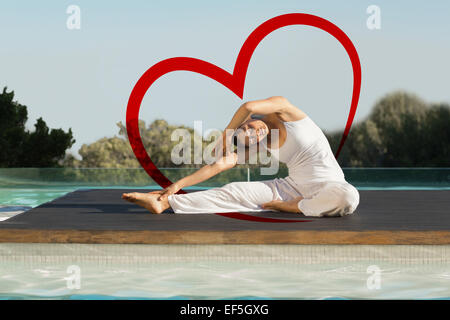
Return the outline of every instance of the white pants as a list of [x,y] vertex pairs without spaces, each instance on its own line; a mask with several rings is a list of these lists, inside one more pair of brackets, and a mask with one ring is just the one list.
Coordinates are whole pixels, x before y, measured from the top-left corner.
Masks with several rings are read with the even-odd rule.
[[178,195],[172,195],[168,197],[169,204],[175,213],[191,214],[196,213],[237,212],[250,212],[267,211],[261,208],[262,204],[275,200],[287,201],[302,195],[304,199],[298,202],[298,207],[305,216],[341,216],[353,213],[359,203],[359,194],[356,188],[346,182],[323,182],[299,186],[288,177],[286,178],[265,181],[243,182],[234,182],[218,188]]

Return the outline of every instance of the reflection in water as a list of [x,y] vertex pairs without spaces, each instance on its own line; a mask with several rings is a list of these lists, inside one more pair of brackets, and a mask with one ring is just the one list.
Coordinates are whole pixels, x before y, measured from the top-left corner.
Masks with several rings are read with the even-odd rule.
[[344,265],[312,265],[221,263],[215,263],[165,263],[136,267],[128,265],[105,265],[81,264],[81,289],[67,289],[67,265],[37,266],[25,266],[17,264],[1,264],[0,269],[0,298],[42,298],[49,297],[65,299],[70,298],[99,298],[103,297],[130,298],[197,298],[201,299],[242,298],[294,298],[321,299],[332,298],[407,299],[450,298],[450,280],[448,276],[450,265],[411,267],[380,263],[381,270],[381,289],[367,289],[367,263]]

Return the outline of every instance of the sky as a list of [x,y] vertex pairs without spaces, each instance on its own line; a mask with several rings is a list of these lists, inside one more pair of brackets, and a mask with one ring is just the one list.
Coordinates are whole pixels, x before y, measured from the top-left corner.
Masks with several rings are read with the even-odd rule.
[[[42,117],[51,128],[72,128],[77,141],[70,151],[76,155],[81,145],[118,134],[117,122],[125,120],[127,102],[132,89],[142,74],[157,61],[179,56],[200,58],[232,72],[237,54],[248,35],[261,23],[280,14],[299,12],[317,15],[334,23],[348,35],[358,51],[362,68],[362,90],[355,121],[364,120],[378,99],[393,90],[404,90],[417,94],[428,102],[450,102],[449,78],[450,72],[450,1],[370,1],[358,0],[336,1],[265,0],[189,1],[66,1],[56,0],[43,2],[2,0],[0,4],[0,27],[2,31],[0,51],[0,89],[6,86],[15,92],[15,99],[28,107],[29,119],[27,126],[31,129],[37,118]],[[239,106],[245,101],[281,95],[308,114],[321,128],[330,131],[344,128],[350,105],[353,80],[350,61],[343,47],[331,36],[321,30],[305,26],[291,26],[274,31],[259,44],[249,65],[243,101],[218,83],[195,73],[175,72],[163,76],[148,91],[141,106],[140,117],[148,123],[156,119],[166,119],[170,124],[193,126],[195,120],[202,120],[204,129],[223,129]],[[79,5],[81,16],[80,29],[68,30],[66,23],[70,15],[65,12],[70,5]],[[371,4],[380,7],[381,29],[370,30],[365,23],[370,15],[366,11]]]

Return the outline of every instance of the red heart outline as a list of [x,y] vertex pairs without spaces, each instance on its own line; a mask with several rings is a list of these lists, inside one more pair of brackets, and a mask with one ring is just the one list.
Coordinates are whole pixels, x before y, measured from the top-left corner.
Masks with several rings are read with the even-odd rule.
[[[336,158],[338,157],[350,130],[357,108],[361,86],[361,67],[358,54],[352,42],[341,29],[326,19],[313,15],[301,13],[290,13],[271,18],[260,25],[248,36],[239,53],[232,74],[208,62],[199,59],[188,57],[176,57],[163,60],[150,67],[139,79],[131,92],[128,102],[126,116],[126,124],[128,137],[134,153],[139,162],[152,179],[164,188],[172,184],[170,180],[166,178],[154,164],[146,151],[140,135],[138,122],[140,106],[145,95],[149,88],[157,79],[166,74],[175,71],[188,71],[198,73],[210,78],[220,83],[236,94],[241,100],[243,97],[246,74],[251,57],[258,44],[270,33],[280,28],[292,25],[307,25],[321,29],[333,36],[342,44],[350,58],[353,70],[353,89],[351,105],[345,129],[336,154]],[[235,213],[220,213],[238,219],[249,220],[280,220],[284,222],[301,222],[306,220],[294,220],[274,219],[242,215],[239,219]],[[180,189],[179,193],[186,193]]]

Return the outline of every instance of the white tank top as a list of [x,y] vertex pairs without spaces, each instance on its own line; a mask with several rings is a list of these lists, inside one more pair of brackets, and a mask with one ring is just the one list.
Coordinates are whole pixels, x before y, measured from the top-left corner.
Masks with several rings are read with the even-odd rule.
[[277,150],[270,150],[273,157],[277,158],[288,166],[289,177],[294,182],[299,185],[314,183],[334,181],[345,182],[344,174],[335,157],[332,151],[328,141],[321,129],[308,117],[297,121],[283,122],[287,133],[285,143]]

